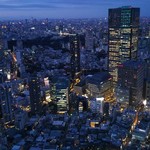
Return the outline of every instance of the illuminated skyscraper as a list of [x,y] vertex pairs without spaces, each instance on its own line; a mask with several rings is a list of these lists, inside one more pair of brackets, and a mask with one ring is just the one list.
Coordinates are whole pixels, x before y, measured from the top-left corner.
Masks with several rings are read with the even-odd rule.
[[77,34],[70,34],[70,45],[71,59],[71,70],[72,78],[74,78],[74,75],[78,72],[80,72],[80,36]]
[[108,38],[109,42],[108,46],[109,58],[109,71],[110,73],[113,77],[113,81],[116,82],[117,82],[118,78],[117,73],[118,71],[117,66],[122,63],[128,60],[133,60],[137,59],[137,54],[138,40],[139,24],[140,10],[139,8],[127,7],[129,6],[125,7],[117,8],[113,9],[109,9],[109,16],[108,20],[109,26],[109,31]]

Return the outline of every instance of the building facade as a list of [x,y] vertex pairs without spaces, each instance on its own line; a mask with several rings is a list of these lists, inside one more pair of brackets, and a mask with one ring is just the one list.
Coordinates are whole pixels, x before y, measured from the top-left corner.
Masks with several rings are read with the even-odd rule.
[[128,60],[137,59],[137,55],[138,39],[139,24],[140,10],[139,8],[127,7],[120,7],[122,8],[109,9],[108,24],[109,28],[108,35],[108,46],[109,60],[108,64],[110,74],[113,76],[113,81],[116,82],[117,82],[118,78],[117,74],[118,70],[117,66],[122,63]]
[[29,80],[29,87],[30,99],[31,113],[34,114],[38,114],[40,113],[42,104],[41,99],[41,92],[40,85],[40,81],[38,77],[31,77]]
[[[129,102],[129,105],[134,106],[138,105],[141,101],[143,99],[142,95],[143,95],[144,75],[144,64],[141,62],[137,61],[129,60],[118,66],[118,88],[120,88],[120,91],[123,91],[122,95],[123,99],[124,97],[126,102],[127,101]],[[126,101],[126,98],[130,98],[127,100]]]
[[87,77],[86,82],[86,94],[91,98],[95,98],[104,97],[105,101],[110,102],[114,101],[114,96],[113,87],[112,78],[110,74],[106,72],[103,72],[95,74],[92,76]]
[[71,34],[69,35],[70,39],[70,46],[71,60],[70,65],[71,63],[71,75],[73,79],[75,75],[75,74],[79,72],[80,72],[80,36],[77,34]]
[[14,118],[13,113],[13,106],[12,108],[13,103],[13,99],[12,94],[11,87],[9,83],[4,83],[0,85],[0,103],[2,115],[2,117],[5,123],[7,122],[11,122],[13,119]]
[[94,47],[94,40],[93,31],[89,30],[90,31],[87,30],[85,34],[85,49],[88,50],[93,51]]
[[64,76],[55,76],[57,77],[53,78],[51,88],[52,95],[51,95],[52,97],[52,101],[56,103],[57,105],[57,113],[66,113],[68,111],[69,107],[69,92],[70,82],[68,78]]
[[146,99],[148,102],[149,104],[150,102],[150,77],[146,82]]

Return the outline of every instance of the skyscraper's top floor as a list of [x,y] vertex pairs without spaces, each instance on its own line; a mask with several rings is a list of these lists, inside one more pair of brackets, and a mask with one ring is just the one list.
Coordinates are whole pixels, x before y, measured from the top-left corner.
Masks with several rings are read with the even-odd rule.
[[140,10],[140,8],[137,8],[129,6],[122,6],[124,7],[116,8],[109,9],[109,17],[108,19],[109,23],[109,27],[121,28],[128,27],[126,28],[135,27],[139,27]]

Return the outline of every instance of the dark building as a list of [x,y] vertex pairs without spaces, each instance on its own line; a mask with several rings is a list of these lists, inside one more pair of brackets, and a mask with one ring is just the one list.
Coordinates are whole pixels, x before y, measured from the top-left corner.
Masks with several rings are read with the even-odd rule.
[[105,102],[103,108],[103,114],[108,117],[109,115],[109,103],[107,102]]
[[13,109],[12,107],[13,103],[13,99],[10,85],[8,84],[10,83],[4,83],[0,85],[0,108],[1,106],[0,111],[2,112],[0,112],[5,123],[7,122],[11,122],[13,119]]
[[30,99],[31,113],[34,114],[39,114],[41,111],[42,106],[41,101],[41,94],[40,85],[40,81],[38,77],[31,77],[29,80],[29,85]]
[[[141,62],[137,61],[129,60],[118,66],[118,85],[121,91],[122,89],[127,90],[128,90],[129,98],[129,105],[131,105],[135,106],[141,102],[142,98],[143,90],[144,74],[144,64]],[[124,96],[122,94],[122,97],[126,97],[127,92],[123,92]]]
[[150,78],[150,56],[148,56],[145,60],[144,58],[145,65],[146,63],[145,68],[145,77],[146,79]]
[[1,69],[0,74],[0,83],[2,83],[6,81],[7,77],[6,76],[2,71]]
[[143,97],[145,99],[150,100],[150,91],[149,93],[150,89],[150,85],[149,87],[150,81],[150,56],[146,56],[148,57],[144,59],[145,65],[145,73],[144,78],[145,76],[144,82]]
[[146,80],[146,89],[145,87],[146,94],[145,92],[145,97],[149,104],[150,104],[150,78]]
[[69,99],[69,113],[72,113],[78,111],[77,97],[76,93],[72,92],[71,94],[70,92]]
[[4,51],[3,49],[4,45],[4,42],[2,38],[2,32],[0,28],[0,63],[3,59]]
[[126,6],[126,7],[117,8],[111,9],[109,9],[108,23],[109,27],[108,36],[109,45],[108,43],[109,61],[109,71],[110,73],[113,77],[113,81],[116,82],[117,82],[118,79],[117,74],[118,71],[117,66],[122,63],[128,60],[133,60],[137,59],[137,53],[138,41],[139,27],[140,9]]
[[72,34],[68,35],[70,36],[70,45],[71,59],[71,73],[73,79],[75,75],[75,74],[79,72],[80,72],[80,36],[77,34]]
[[83,111],[87,111],[88,109],[88,101],[86,97],[82,96],[77,96],[77,110],[80,111],[79,108],[81,104],[83,108],[82,112]]

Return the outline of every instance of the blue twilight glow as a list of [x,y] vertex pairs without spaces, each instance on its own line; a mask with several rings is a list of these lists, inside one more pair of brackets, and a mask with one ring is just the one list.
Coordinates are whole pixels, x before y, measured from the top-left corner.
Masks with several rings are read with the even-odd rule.
[[0,0],[0,15],[1,19],[10,18],[19,18],[34,17],[41,18],[45,17],[52,18],[81,18],[85,17],[89,18],[94,17],[107,17],[108,9],[109,8],[119,7],[122,6],[127,5],[141,8],[141,16],[150,16],[149,5],[150,7],[150,0]]

